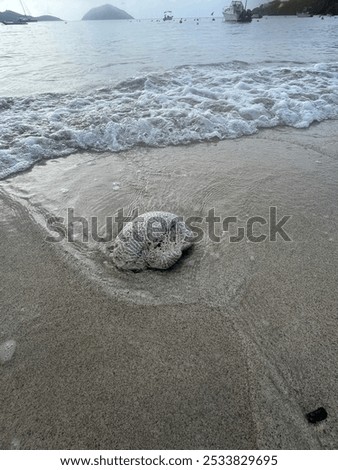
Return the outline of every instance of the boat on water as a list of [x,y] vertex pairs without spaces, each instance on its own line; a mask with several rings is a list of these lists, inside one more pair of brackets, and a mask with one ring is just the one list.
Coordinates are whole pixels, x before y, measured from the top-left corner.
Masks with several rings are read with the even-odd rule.
[[18,14],[14,12],[9,12],[10,16],[8,20],[4,20],[1,22],[5,25],[26,25],[29,23],[34,23],[38,22],[38,20],[30,15],[27,9],[27,6],[26,9],[22,0],[20,0],[20,2],[23,12],[23,16],[18,17]]
[[28,17],[29,16],[21,18],[26,22],[29,23],[35,23],[39,21],[36,18]]
[[246,5],[247,4],[243,5],[242,1],[238,0],[233,0],[229,6],[223,9],[223,16],[225,22],[230,22],[247,23],[252,21],[252,15],[251,10],[246,10]]
[[28,23],[28,22],[21,18],[17,19],[19,20],[11,21],[2,21],[2,24],[7,25],[27,25]]
[[164,14],[163,21],[169,21],[173,20],[173,16],[172,11],[165,11]]
[[30,23],[37,22],[38,20],[34,18],[30,15],[28,10],[26,6],[26,9],[25,6],[22,0],[20,0],[20,3],[24,14],[22,18],[19,18],[28,23]]
[[300,13],[295,14],[298,16],[296,17],[302,18],[313,17],[313,14],[308,11],[304,11]]

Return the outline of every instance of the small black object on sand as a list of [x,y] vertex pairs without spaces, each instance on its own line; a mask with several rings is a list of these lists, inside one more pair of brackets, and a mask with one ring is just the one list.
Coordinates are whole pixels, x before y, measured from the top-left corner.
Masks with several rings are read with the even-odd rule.
[[318,422],[322,421],[326,419],[328,415],[326,410],[322,407],[319,408],[309,413],[306,416],[306,417],[309,422],[314,424]]

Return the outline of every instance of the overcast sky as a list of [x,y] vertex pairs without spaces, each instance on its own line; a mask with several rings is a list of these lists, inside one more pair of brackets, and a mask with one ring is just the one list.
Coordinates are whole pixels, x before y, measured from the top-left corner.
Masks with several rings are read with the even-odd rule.
[[[230,0],[136,0],[36,0],[23,0],[24,5],[32,16],[38,16],[43,14],[47,14],[70,20],[79,20],[87,11],[93,7],[109,3],[119,8],[123,9],[136,18],[162,17],[164,10],[172,10],[175,17],[192,16],[209,16],[213,10],[217,16],[221,16],[222,8],[230,3]],[[0,12],[8,9],[21,13],[22,9],[20,4],[20,0],[0,0]],[[248,8],[253,8],[264,1],[262,0],[248,0]]]

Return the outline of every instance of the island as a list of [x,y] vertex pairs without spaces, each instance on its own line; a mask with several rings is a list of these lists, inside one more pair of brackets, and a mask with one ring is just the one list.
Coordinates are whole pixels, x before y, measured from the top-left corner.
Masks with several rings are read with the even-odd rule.
[[110,4],[107,4],[102,6],[94,8],[89,11],[84,16],[81,20],[118,20],[133,19],[133,17],[126,12]]
[[283,15],[296,15],[297,13],[306,12],[313,15],[338,15],[338,5],[337,0],[291,0],[287,1],[279,0],[274,0],[267,3],[262,4],[258,7],[252,10],[253,14],[265,16],[266,15],[276,16]]
[[61,19],[53,16],[47,15],[40,16],[38,17],[28,16],[9,10],[7,10],[3,12],[0,12],[0,23],[5,22],[5,23],[20,22],[18,21],[33,23],[33,22],[48,21],[62,21]]

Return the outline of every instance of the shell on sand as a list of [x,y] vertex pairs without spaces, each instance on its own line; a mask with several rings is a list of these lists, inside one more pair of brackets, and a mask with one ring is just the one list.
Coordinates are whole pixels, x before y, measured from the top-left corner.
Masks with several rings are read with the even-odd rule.
[[113,246],[111,256],[113,262],[118,268],[123,270],[140,271],[150,268],[164,270],[169,268],[177,262],[182,255],[183,251],[191,246],[193,241],[193,233],[187,227],[180,217],[172,213],[156,211],[158,212],[149,212],[141,215],[126,225],[117,237]]

